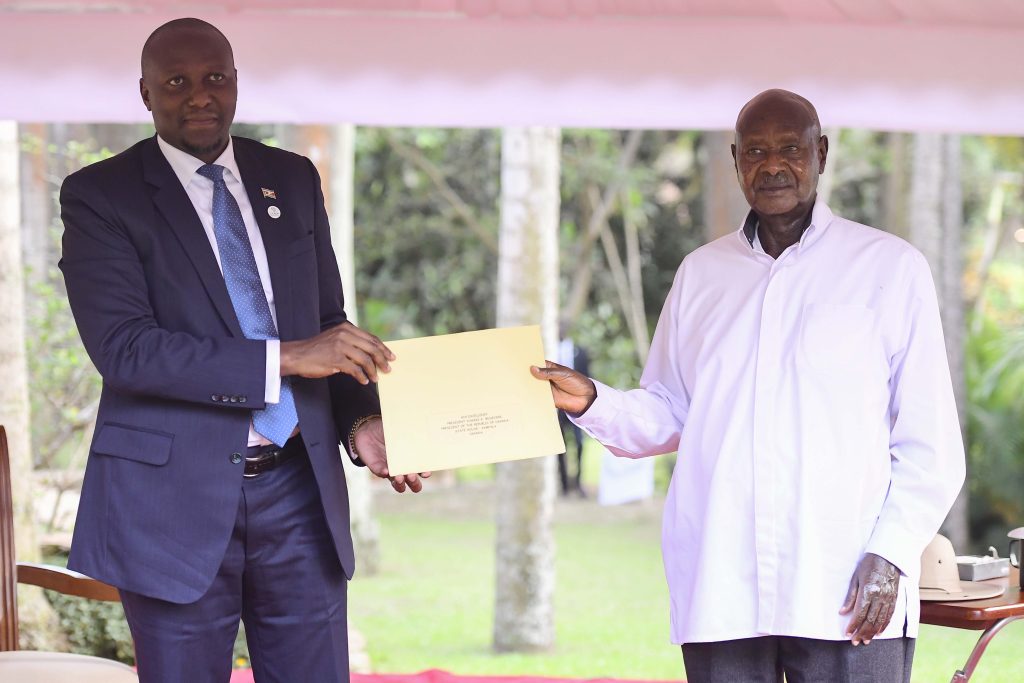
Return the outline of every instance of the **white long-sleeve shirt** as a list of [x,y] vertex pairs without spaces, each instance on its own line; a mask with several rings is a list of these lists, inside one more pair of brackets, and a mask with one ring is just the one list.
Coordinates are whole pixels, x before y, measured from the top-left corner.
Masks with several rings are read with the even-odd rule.
[[[199,174],[198,170],[205,162],[171,145],[158,136],[158,145],[184,188],[203,226],[219,267],[221,263],[212,210],[214,186],[211,180]],[[214,163],[225,168],[223,177],[227,188],[238,205],[252,248],[258,272],[275,326],[277,322],[275,302],[265,247],[233,153],[233,143],[230,138],[227,147]],[[266,340],[267,350],[265,369],[265,403],[277,403],[280,399],[280,342],[276,339]],[[250,424],[248,446],[267,445],[272,443]]]
[[671,597],[671,634],[674,643],[717,641],[773,634],[842,641],[851,616],[838,614],[857,563],[869,551],[894,563],[902,573],[896,611],[882,638],[917,635],[919,616],[917,581],[921,553],[943,520],[964,480],[965,461],[934,287],[928,266],[921,253],[895,236],[835,216],[819,201],[802,239],[774,260],[759,248],[752,218],[740,230],[689,253],[678,270],[655,334],[639,389],[623,393],[599,383],[596,402],[575,422],[619,456],[640,457],[679,450],[665,506],[662,539],[664,563]]

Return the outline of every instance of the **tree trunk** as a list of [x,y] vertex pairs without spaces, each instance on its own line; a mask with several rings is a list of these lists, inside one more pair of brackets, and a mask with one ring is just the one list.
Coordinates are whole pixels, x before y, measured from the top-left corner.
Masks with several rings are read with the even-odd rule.
[[907,200],[907,151],[909,135],[904,133],[888,133],[886,143],[889,155],[889,170],[885,179],[882,201],[884,224],[879,227],[906,239],[910,238],[907,217],[910,204]]
[[[24,267],[22,261],[18,126],[13,122],[0,122],[0,312],[0,378],[0,422],[6,429],[9,446],[13,489],[15,545],[18,559],[24,561],[39,561],[39,554],[34,527],[32,463],[31,459],[27,360],[25,348],[24,285]],[[19,587],[22,645],[26,647],[52,647],[57,634],[55,617],[39,589]]]
[[594,243],[598,238],[610,215],[627,180],[628,172],[636,157],[643,135],[642,130],[630,130],[624,142],[615,169],[599,201],[591,202],[591,209],[586,221],[586,229],[579,237],[574,256],[576,267],[570,278],[571,288],[562,318],[570,330],[585,307],[591,288],[594,263],[591,256]]
[[[330,127],[321,125],[293,126],[280,126],[275,131],[275,135],[283,146],[310,158],[321,177],[322,188],[331,226],[331,239],[341,275],[345,299],[345,310],[349,320],[358,325],[353,239],[354,202],[353,193],[355,146],[355,127],[349,123]],[[349,496],[350,522],[359,573],[369,577],[377,572],[380,564],[379,525],[373,514],[371,484],[374,477],[366,469],[352,465],[349,458],[343,455]],[[342,435],[343,449],[347,435]]]
[[[622,212],[627,253],[627,259],[624,263],[610,225],[605,221],[601,224],[600,237],[605,256],[620,303],[624,318],[633,341],[639,364],[645,366],[650,347],[650,339],[643,300],[642,281],[639,257],[638,233],[635,223],[629,218],[627,205],[623,204]],[[596,187],[590,186],[588,190],[591,206],[598,206],[600,200]]]
[[[355,128],[352,124],[338,124],[331,129],[330,144],[329,206],[332,242],[341,274],[345,296],[345,309],[349,319],[357,325],[354,241],[354,190]],[[352,534],[361,574],[368,576],[376,574],[380,566],[379,525],[373,513],[371,487],[372,474],[364,467],[355,467],[347,457],[343,457],[348,487]]]
[[[541,323],[548,355],[557,348],[560,133],[556,128],[504,128],[502,146],[502,195],[499,249],[497,320],[499,327]],[[554,642],[553,598],[555,573],[555,552],[551,521],[555,492],[554,457],[499,464],[497,474],[496,572],[494,646],[497,651],[535,651],[550,648]]]
[[702,178],[704,233],[707,243],[738,229],[749,211],[749,207],[739,187],[735,166],[730,150],[734,140],[734,131],[706,131],[701,134],[701,149],[699,157],[701,162]]
[[629,214],[626,198],[623,196],[623,217],[626,251],[626,266],[632,301],[631,310],[633,316],[638,358],[640,362],[641,367],[646,365],[650,347],[650,337],[643,293],[642,266],[642,259],[640,251],[639,232],[636,222]]
[[[914,136],[911,199],[908,215],[910,240],[922,251],[930,265],[938,294],[949,363],[962,434],[966,434],[966,387],[964,377],[964,316],[962,240],[963,204],[960,173],[961,165],[960,137],[920,132]],[[943,532],[961,552],[966,552],[970,542],[968,507],[968,489],[965,484],[943,526]]]
[[975,277],[976,285],[972,296],[965,301],[965,308],[972,308],[971,325],[971,334],[981,330],[984,318],[985,302],[985,290],[989,279],[991,266],[996,257],[1008,226],[1004,219],[1009,195],[1016,193],[1016,184],[1008,182],[1004,177],[991,187],[986,215],[985,236],[981,254],[975,266]]
[[[943,182],[943,198],[942,271],[939,289],[943,315],[942,322],[959,420],[961,434],[966,439],[967,429],[967,389],[965,375],[965,344],[966,340],[965,299],[963,288],[964,261],[963,256],[963,193],[961,176],[962,158],[960,135],[946,135],[942,150],[944,175]],[[968,487],[965,483],[946,520],[945,527],[956,547],[967,548],[970,541]]]
[[21,168],[22,244],[24,264],[26,273],[25,285],[31,292],[37,286],[46,282],[48,273],[55,260],[51,256],[51,228],[53,204],[53,188],[49,181],[48,159],[51,155],[46,152],[48,141],[47,124],[22,124],[23,132],[31,138],[34,150],[38,144],[39,152],[21,154]]

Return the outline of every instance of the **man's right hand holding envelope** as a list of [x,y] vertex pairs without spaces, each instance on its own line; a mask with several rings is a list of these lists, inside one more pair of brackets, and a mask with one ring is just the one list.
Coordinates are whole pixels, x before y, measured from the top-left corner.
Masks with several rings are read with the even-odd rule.
[[[378,381],[380,374],[391,371],[390,361],[395,361],[395,355],[378,337],[359,328],[350,322],[344,322],[306,340],[282,342],[280,346],[280,364],[282,376],[296,376],[318,378],[340,373],[349,375],[364,385]],[[390,480],[392,487],[400,493],[408,489],[415,493],[422,489],[421,478],[429,478],[430,472],[413,473],[391,477],[389,473],[382,420],[375,416],[358,426],[353,438],[359,458],[374,475]]]
[[546,361],[546,368],[540,368],[532,365],[530,369],[534,377],[540,380],[549,382],[553,399],[556,407],[575,417],[584,414],[596,398],[596,387],[590,378],[577,371],[550,361]]

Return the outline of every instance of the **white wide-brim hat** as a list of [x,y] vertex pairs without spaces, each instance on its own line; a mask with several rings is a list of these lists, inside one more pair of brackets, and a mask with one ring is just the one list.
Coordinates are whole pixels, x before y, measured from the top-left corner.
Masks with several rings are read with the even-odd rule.
[[957,601],[982,599],[995,597],[1004,593],[1004,588],[998,585],[965,581],[960,581],[955,552],[950,540],[938,533],[926,548],[921,558],[920,599],[926,601]]

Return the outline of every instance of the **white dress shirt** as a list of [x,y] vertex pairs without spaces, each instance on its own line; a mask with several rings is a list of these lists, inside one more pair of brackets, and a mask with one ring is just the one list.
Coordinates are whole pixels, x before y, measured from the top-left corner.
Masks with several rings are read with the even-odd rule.
[[664,564],[671,597],[671,635],[674,643],[702,642],[772,635],[842,640],[851,615],[839,615],[854,570],[865,552],[875,553],[896,565],[902,573],[895,615],[880,637],[917,636],[919,618],[918,581],[921,553],[942,522],[964,480],[965,462],[934,287],[927,262],[917,250],[895,236],[835,216],[819,201],[801,240],[775,259],[754,246],[754,222],[690,253],[679,267],[660,319],[639,389],[622,392],[597,383],[597,400],[576,422],[618,456],[639,457],[679,450],[665,505],[662,536]]
[[[214,226],[212,211],[214,182],[196,172],[205,162],[171,145],[158,136],[159,146],[188,195],[203,226],[219,267],[221,263]],[[275,325],[277,325],[276,308],[265,247],[233,153],[233,143],[229,137],[229,144],[223,153],[212,163],[225,167],[223,176],[226,186],[238,204],[254,255],[258,272]],[[280,340],[267,340],[265,392],[265,403],[278,403],[280,396]],[[253,429],[250,424],[248,446],[267,445],[271,442]]]

